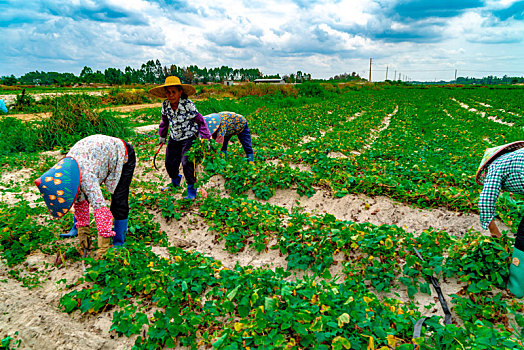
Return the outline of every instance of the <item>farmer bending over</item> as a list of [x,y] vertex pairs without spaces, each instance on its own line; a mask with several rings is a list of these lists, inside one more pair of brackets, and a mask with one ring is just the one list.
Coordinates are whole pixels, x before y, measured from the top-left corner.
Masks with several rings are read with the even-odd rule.
[[196,199],[196,189],[194,185],[196,181],[195,174],[194,163],[188,160],[186,154],[191,148],[193,142],[198,135],[202,138],[209,139],[211,135],[205,122],[202,116],[197,110],[195,105],[188,97],[196,92],[192,85],[181,84],[180,79],[174,76],[167,76],[164,84],[151,89],[149,92],[156,97],[166,98],[163,102],[161,108],[162,119],[159,126],[159,143],[162,144],[166,142],[166,138],[169,130],[169,140],[167,146],[165,160],[165,166],[173,186],[178,187],[182,177],[179,173],[179,167],[182,162],[184,176],[186,177],[187,189],[188,194],[186,199]]
[[[91,248],[89,204],[93,207],[96,226],[98,233],[98,249],[95,253],[94,259],[99,259],[105,254],[112,243],[116,246],[124,244],[128,223],[129,205],[128,201],[130,184],[133,176],[136,160],[135,152],[132,145],[120,139],[103,135],[92,135],[77,142],[70,150],[66,156],[34,182],[42,194],[51,215],[57,218],[63,217],[73,205],[74,211],[74,224],[73,231],[77,230],[78,240],[78,247],[81,255]],[[104,182],[107,189],[112,195],[110,208],[107,207],[100,186]],[[72,231],[69,236],[75,236]]]
[[[479,209],[481,225],[484,229],[489,228],[490,232],[493,237],[500,237],[501,233],[496,225],[494,220],[496,202],[501,190],[509,191],[520,194],[524,194],[524,149],[519,149],[524,147],[524,140],[505,145],[487,149],[481,162],[475,179],[478,184],[483,186],[479,201]],[[507,287],[518,299],[524,297],[524,217],[520,223],[517,232],[509,271],[510,275]]]
[[251,140],[251,135],[246,118],[242,115],[231,112],[220,112],[203,116],[213,137],[218,143],[222,144],[222,148],[221,150],[227,158],[227,145],[232,136],[237,135],[240,142],[246,154],[247,159],[249,162],[253,162],[254,158]]

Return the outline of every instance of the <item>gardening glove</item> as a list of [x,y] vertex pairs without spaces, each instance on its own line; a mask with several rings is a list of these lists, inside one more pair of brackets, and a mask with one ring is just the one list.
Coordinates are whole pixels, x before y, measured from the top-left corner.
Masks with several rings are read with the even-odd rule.
[[95,260],[99,260],[103,258],[103,256],[107,253],[108,249],[112,246],[112,238],[110,237],[106,237],[98,236],[98,248],[95,252],[93,257]]
[[78,227],[78,233],[77,240],[78,244],[77,246],[77,250],[82,257],[84,253],[84,250],[89,250],[91,249],[91,245],[90,228],[89,226]]
[[520,298],[524,297],[524,252],[514,247],[513,249],[512,260],[509,269],[509,278],[507,286],[511,293],[515,295],[515,297]]
[[159,144],[165,144],[166,142],[166,137],[159,137]]

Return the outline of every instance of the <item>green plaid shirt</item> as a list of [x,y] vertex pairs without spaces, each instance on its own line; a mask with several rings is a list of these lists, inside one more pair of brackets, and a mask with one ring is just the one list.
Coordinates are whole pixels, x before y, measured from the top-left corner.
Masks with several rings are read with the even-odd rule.
[[482,228],[487,229],[489,224],[495,216],[495,210],[496,202],[501,190],[524,194],[524,148],[501,156],[497,159],[489,166],[487,175],[484,181],[484,185],[479,200],[479,207],[480,219]]

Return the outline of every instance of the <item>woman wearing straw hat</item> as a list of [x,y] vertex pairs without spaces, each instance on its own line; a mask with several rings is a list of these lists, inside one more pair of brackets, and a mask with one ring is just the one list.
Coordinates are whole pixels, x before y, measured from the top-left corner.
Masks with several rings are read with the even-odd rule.
[[208,126],[210,132],[212,136],[218,143],[222,144],[222,148],[221,150],[227,158],[227,145],[232,136],[237,135],[240,142],[246,154],[247,159],[249,162],[253,162],[254,158],[251,140],[251,135],[246,118],[239,114],[231,112],[220,112],[203,116]]
[[[512,143],[487,149],[481,162],[478,169],[475,180],[480,185],[484,185],[479,200],[479,209],[481,225],[484,229],[489,228],[491,235],[499,238],[501,234],[494,220],[496,202],[501,190],[508,191],[524,195],[524,141],[518,141]],[[524,217],[520,223],[517,232],[509,271],[510,275],[507,287],[516,297],[520,298],[524,297]]]
[[165,143],[169,131],[169,140],[167,146],[165,160],[165,167],[171,179],[172,185],[176,187],[180,185],[182,176],[179,173],[179,167],[181,162],[186,179],[188,195],[186,199],[196,199],[196,189],[194,185],[196,181],[195,176],[194,164],[188,160],[186,154],[190,149],[198,134],[202,138],[209,139],[211,136],[207,126],[202,116],[197,110],[195,104],[187,97],[192,95],[197,91],[190,85],[182,84],[179,78],[174,76],[167,76],[164,84],[151,89],[150,93],[157,97],[164,98],[161,109],[162,119],[159,126],[159,143]]
[[[133,176],[136,162],[136,155],[132,145],[118,138],[102,135],[91,135],[77,142],[70,150],[66,156],[34,182],[42,194],[51,215],[57,218],[62,218],[73,206],[74,210],[74,226],[72,230],[77,231],[75,235],[71,234],[70,237],[78,236],[78,250],[82,253],[86,253],[91,247],[89,206],[93,207],[96,226],[98,234],[98,249],[95,253],[94,259],[100,259],[107,251],[111,245],[120,246],[124,244],[128,223],[129,205],[128,201],[130,184]],[[108,190],[111,194],[111,205],[108,209],[100,187],[103,182]]]

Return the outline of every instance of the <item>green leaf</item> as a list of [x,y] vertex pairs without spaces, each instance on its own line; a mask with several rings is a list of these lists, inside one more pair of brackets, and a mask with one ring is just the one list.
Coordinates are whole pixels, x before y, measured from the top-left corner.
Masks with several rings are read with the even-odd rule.
[[229,299],[231,301],[236,295],[241,285],[237,285],[237,287],[235,287],[232,291],[227,294],[227,299]]
[[332,346],[333,350],[351,349],[351,344],[349,340],[341,336],[338,336],[334,338],[332,342]]
[[229,334],[225,333],[212,344],[212,345],[214,349],[219,349],[222,345]]
[[344,313],[337,317],[337,320],[339,328],[342,328],[344,324],[349,323],[350,321],[350,316],[346,313]]
[[421,292],[426,294],[431,295],[431,291],[428,283],[421,283],[420,286],[420,290]]
[[165,343],[165,347],[170,348],[174,348],[176,344],[174,340],[171,336],[168,336],[166,341]]
[[273,298],[269,297],[265,297],[265,299],[264,308],[266,313],[273,313],[275,301]]
[[409,298],[413,298],[416,294],[418,291],[416,287],[412,285],[410,286],[409,286],[407,291],[408,293]]

